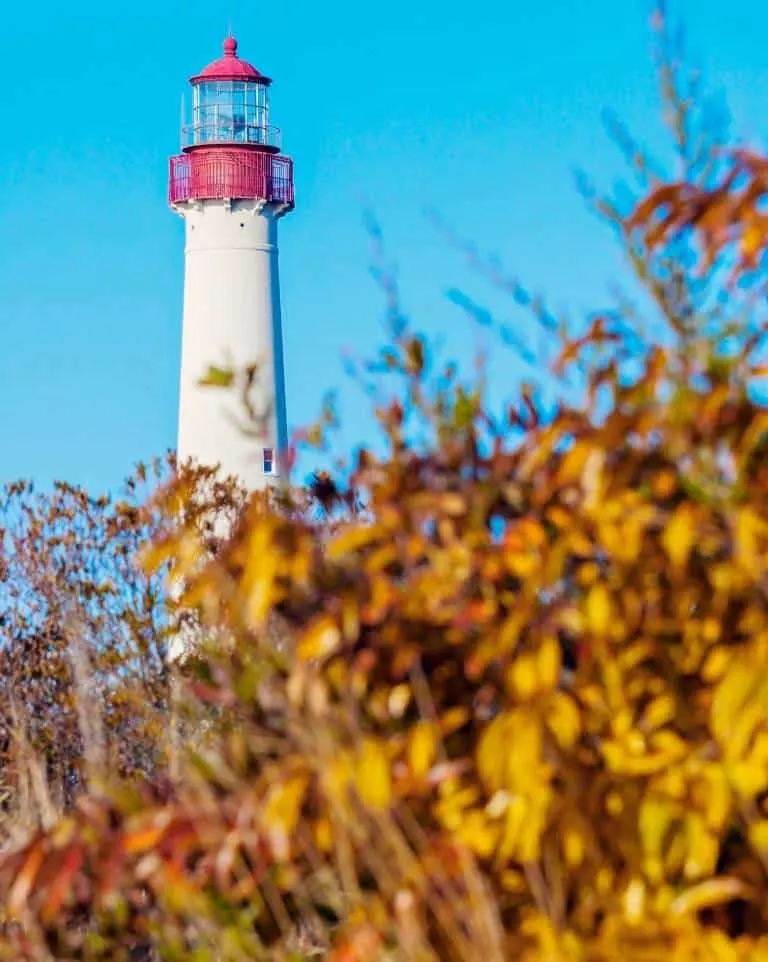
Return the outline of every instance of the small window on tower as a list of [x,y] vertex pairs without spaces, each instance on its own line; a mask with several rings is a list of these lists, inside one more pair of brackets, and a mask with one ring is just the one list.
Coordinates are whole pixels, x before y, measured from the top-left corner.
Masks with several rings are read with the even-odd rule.
[[263,470],[265,474],[272,474],[274,471],[274,465],[273,448],[263,448]]

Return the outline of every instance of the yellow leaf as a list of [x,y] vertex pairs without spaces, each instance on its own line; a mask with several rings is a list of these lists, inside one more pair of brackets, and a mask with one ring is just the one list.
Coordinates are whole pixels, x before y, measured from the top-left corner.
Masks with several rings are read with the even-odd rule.
[[758,224],[754,223],[750,223],[744,230],[741,241],[741,248],[744,259],[751,262],[768,242],[768,236],[766,236],[765,230]]
[[345,751],[338,753],[322,771],[322,781],[325,791],[329,797],[338,804],[344,806],[347,802],[350,785],[355,775],[354,764],[349,752]]
[[641,921],[645,913],[645,904],[646,888],[643,882],[639,879],[634,879],[629,885],[625,893],[624,903],[625,907],[625,914],[629,923],[634,925]]
[[507,752],[511,738],[514,738],[513,721],[513,716],[509,714],[501,714],[494,719],[481,735],[477,750],[477,763],[480,775],[490,790],[495,792],[500,789],[506,788]]
[[560,644],[557,638],[553,636],[547,636],[542,642],[536,657],[536,664],[539,684],[543,689],[552,690],[557,684],[560,676],[561,660],[561,651]]
[[501,831],[500,826],[490,821],[482,810],[475,809],[466,813],[459,823],[455,832],[456,840],[461,844],[465,845],[481,858],[486,858],[490,856],[497,845]]
[[455,706],[448,709],[442,716],[440,720],[440,729],[444,737],[456,731],[464,726],[470,718],[470,712],[466,707],[460,706]]
[[708,768],[703,790],[704,814],[707,826],[711,830],[720,832],[731,814],[733,799],[733,793],[725,771],[722,766],[713,765]]
[[685,754],[686,747],[684,742],[678,745],[671,745],[663,750],[639,755],[631,754],[624,745],[606,741],[603,746],[603,754],[608,768],[613,772],[629,776],[648,776],[662,772]]
[[684,868],[685,877],[690,880],[702,879],[714,873],[715,868],[720,850],[720,839],[708,830],[702,817],[689,811],[685,824],[688,846],[688,855],[685,861]]
[[760,536],[764,531],[765,525],[755,511],[749,507],[743,507],[737,512],[735,528],[736,557],[742,568],[754,577],[760,577],[762,573],[762,562],[760,548]]
[[345,595],[342,601],[342,628],[345,641],[350,642],[356,641],[360,632],[360,610],[358,600],[352,595]]
[[480,791],[476,785],[469,785],[463,788],[459,788],[455,779],[450,779],[441,783],[438,788],[440,799],[436,807],[436,814],[443,825],[451,831],[456,830],[466,815],[467,810],[476,805],[480,796]]
[[570,696],[562,692],[557,692],[551,697],[546,715],[546,724],[554,736],[561,748],[567,750],[573,747],[581,734],[582,727],[580,714],[577,706]]
[[197,381],[200,386],[205,386],[221,388],[229,388],[234,383],[235,375],[233,370],[225,368],[220,368],[216,366],[209,366],[205,375]]
[[655,884],[661,881],[663,872],[662,858],[668,845],[668,838],[670,831],[681,811],[680,805],[665,797],[651,795],[642,803],[639,814],[639,830],[645,858],[645,871],[650,881]]
[[599,583],[593,586],[587,596],[585,607],[586,626],[589,631],[598,636],[604,636],[609,631],[613,616],[613,607],[610,593],[604,584]]
[[753,799],[764,792],[768,786],[768,773],[764,764],[756,767],[753,763],[751,757],[747,760],[732,762],[728,765],[728,773],[731,784],[735,792],[745,799]]
[[514,650],[526,621],[526,612],[522,609],[514,612],[504,621],[501,627],[499,637],[499,644],[502,650]]
[[264,819],[274,854],[280,859],[287,859],[290,851],[290,840],[296,827],[308,786],[308,778],[304,775],[296,775],[286,782],[270,789],[264,809]]
[[714,735],[725,745],[729,745],[734,727],[743,714],[744,709],[753,692],[755,683],[755,673],[752,667],[737,660],[731,662],[716,688],[711,709],[711,724]]
[[253,525],[248,538],[245,565],[238,588],[242,599],[247,621],[251,628],[261,628],[275,601],[275,585],[279,555],[277,548],[273,541],[275,523],[273,519],[261,516],[257,519]]
[[346,555],[352,554],[377,541],[386,533],[381,525],[364,525],[360,525],[347,527],[339,534],[329,541],[325,550],[329,560],[336,561]]
[[427,721],[422,721],[415,726],[410,735],[408,749],[408,757],[409,765],[413,774],[417,778],[421,778],[427,774],[435,760],[438,744],[437,732],[434,723]]
[[748,831],[749,841],[760,853],[763,857],[768,851],[768,820],[761,820],[750,825]]
[[321,852],[328,852],[332,849],[333,843],[333,831],[331,823],[327,817],[323,817],[316,822],[314,826],[314,835],[315,843]]
[[559,505],[556,505],[547,510],[547,518],[552,524],[565,531],[573,524],[573,516],[563,507]]
[[594,562],[588,562],[580,565],[576,575],[576,580],[582,587],[587,588],[594,584],[597,580],[600,574],[599,566]]
[[584,835],[577,825],[573,824],[567,824],[563,827],[562,838],[563,854],[567,865],[571,868],[578,868],[583,862],[586,852],[586,847]]
[[540,565],[540,561],[537,555],[530,551],[508,551],[505,557],[505,562],[510,573],[521,579],[526,579],[533,575]]
[[616,883],[615,877],[615,873],[610,866],[603,866],[597,870],[595,878],[595,887],[597,892],[604,897],[609,894],[612,894]]
[[706,880],[681,893],[671,904],[670,911],[672,915],[692,914],[737,899],[747,897],[749,890],[742,880],[734,878],[723,877]]
[[662,536],[662,543],[674,569],[679,571],[685,567],[696,539],[695,520],[693,509],[689,503],[683,502],[676,510],[667,525]]
[[491,794],[503,789],[513,793],[522,792],[533,797],[543,798],[551,776],[551,769],[543,759],[543,740],[542,721],[538,712],[521,709],[498,715],[482,733],[476,751],[477,766],[482,782]]
[[527,894],[529,890],[527,880],[520,870],[513,869],[506,869],[501,876],[501,885],[505,892],[511,893],[517,895]]
[[517,856],[522,863],[533,863],[541,857],[541,846],[542,838],[546,829],[551,799],[551,790],[546,788],[528,799],[528,809],[524,826],[517,849]]
[[466,513],[467,507],[466,499],[463,495],[452,492],[448,492],[439,497],[439,510],[450,517],[458,517],[462,516]]
[[167,562],[173,559],[177,553],[178,549],[178,538],[168,538],[151,543],[140,551],[138,557],[138,563],[143,570],[148,573],[155,573]]
[[643,724],[646,729],[650,731],[660,728],[667,724],[675,718],[677,707],[674,698],[668,694],[663,694],[654,699],[645,710]]
[[766,711],[761,699],[753,698],[745,703],[727,736],[726,751],[731,758],[742,758],[747,752],[750,744],[756,732],[764,726],[766,721]]
[[360,749],[356,770],[356,786],[359,794],[364,803],[374,808],[386,808],[391,802],[391,780],[389,760],[383,745],[374,739],[366,737]]
[[566,486],[578,480],[583,471],[592,449],[587,442],[575,442],[563,457],[556,475],[555,484],[559,486]]
[[394,719],[401,719],[412,699],[412,692],[409,684],[402,683],[392,688],[387,700],[387,706],[390,716]]
[[297,653],[299,658],[305,660],[327,657],[335,651],[341,642],[341,633],[335,622],[328,615],[323,615],[315,620],[308,628],[299,644]]
[[502,834],[499,845],[499,855],[502,860],[506,861],[514,857],[520,843],[525,823],[527,812],[526,800],[520,795],[512,799],[506,810]]
[[513,694],[517,697],[524,700],[530,698],[538,691],[538,679],[534,657],[530,654],[522,654],[517,657],[511,665],[508,671],[508,683]]

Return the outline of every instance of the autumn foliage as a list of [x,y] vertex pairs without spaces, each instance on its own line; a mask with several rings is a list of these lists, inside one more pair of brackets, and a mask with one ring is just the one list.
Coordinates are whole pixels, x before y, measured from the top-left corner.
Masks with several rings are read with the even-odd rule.
[[[218,500],[233,513],[227,536],[216,540],[202,521],[205,505],[180,516],[195,491],[191,473],[162,488],[146,510],[161,519],[139,550],[147,586],[166,573],[194,625],[196,644],[174,671],[181,693],[177,708],[190,739],[171,778],[160,760],[142,779],[122,769],[84,795],[58,821],[10,848],[0,864],[8,959],[302,960],[317,957],[336,962],[467,962],[768,960],[768,411],[760,400],[765,322],[759,269],[768,239],[762,214],[768,161],[707,141],[692,147],[684,124],[673,125],[681,179],[661,181],[635,156],[645,193],[629,211],[598,201],[617,228],[663,333],[650,339],[637,319],[621,308],[596,313],[583,332],[561,331],[541,312],[534,317],[559,343],[550,377],[582,387],[546,410],[534,387],[524,387],[502,416],[489,412],[480,389],[434,359],[425,340],[399,317],[391,287],[392,338],[368,374],[375,382],[385,451],[362,450],[348,475],[318,477],[308,497],[255,495],[241,503],[223,488]],[[663,72],[678,122],[684,112],[683,80]]]
[[151,775],[158,761],[169,685],[165,593],[162,578],[144,572],[134,564],[138,552],[162,525],[158,513],[145,506],[150,492],[169,475],[168,465],[160,462],[148,468],[142,465],[128,481],[120,498],[92,497],[77,487],[58,482],[52,491],[36,492],[30,483],[6,485],[0,506],[0,570],[0,638],[0,745],[8,831],[14,835],[53,818],[87,787],[89,777]]

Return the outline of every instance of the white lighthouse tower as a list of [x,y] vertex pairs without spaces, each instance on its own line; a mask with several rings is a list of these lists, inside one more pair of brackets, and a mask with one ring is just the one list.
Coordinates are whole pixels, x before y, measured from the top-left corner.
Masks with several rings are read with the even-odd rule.
[[[287,446],[286,410],[277,239],[279,218],[294,208],[293,161],[279,152],[279,131],[269,123],[269,79],[237,55],[237,41],[229,36],[224,43],[224,55],[192,78],[192,117],[182,128],[182,153],[170,159],[169,203],[185,220],[186,240],[181,375],[177,455],[180,463],[191,458],[205,466],[219,465],[223,474],[236,476],[252,491],[280,478],[280,456]],[[253,416],[247,418],[241,392],[216,390],[198,383],[211,366],[241,370],[253,365],[256,371],[248,398]]]

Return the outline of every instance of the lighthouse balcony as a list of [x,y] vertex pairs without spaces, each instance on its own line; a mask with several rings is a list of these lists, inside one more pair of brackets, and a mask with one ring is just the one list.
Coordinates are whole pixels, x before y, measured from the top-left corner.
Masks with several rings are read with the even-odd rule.
[[211,150],[202,149],[172,157],[170,161],[169,192],[169,204],[174,205],[196,200],[220,199],[224,200],[247,199],[261,200],[290,208],[294,206],[293,161],[289,157],[264,152],[239,149],[228,150],[223,147],[211,147]]
[[186,148],[217,144],[247,145],[264,147],[276,150],[280,149],[280,129],[274,126],[255,122],[251,123],[242,118],[235,116],[227,118],[217,117],[210,121],[189,124],[182,127],[182,147]]

